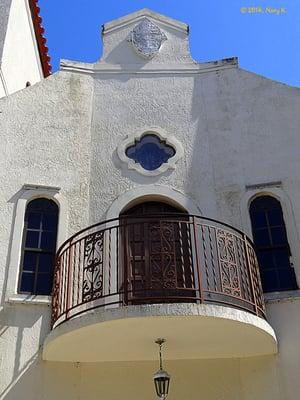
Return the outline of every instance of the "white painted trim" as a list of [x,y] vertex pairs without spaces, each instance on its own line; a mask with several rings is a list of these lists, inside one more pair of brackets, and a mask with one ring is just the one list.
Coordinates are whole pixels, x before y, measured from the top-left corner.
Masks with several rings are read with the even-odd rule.
[[59,192],[58,188],[35,185],[24,185],[19,195],[16,205],[12,239],[11,244],[6,291],[6,301],[11,301],[15,296],[19,297],[21,296],[23,300],[27,298],[26,303],[30,303],[30,299],[27,295],[23,296],[17,293],[18,289],[18,285],[20,268],[20,262],[21,258],[24,221],[27,204],[34,199],[43,197],[55,201],[59,208],[59,217],[57,241],[57,248],[65,241],[67,230],[67,203],[65,197]]
[[33,295],[17,294],[19,295],[14,295],[8,298],[7,302],[13,304],[23,304],[40,305],[44,305],[48,306],[51,305],[51,296],[35,295],[37,296]]
[[126,208],[133,205],[143,201],[152,201],[150,200],[164,201],[170,204],[181,207],[185,210],[190,214],[195,215],[202,215],[200,207],[195,203],[193,199],[182,193],[178,190],[167,186],[159,185],[153,185],[136,187],[120,195],[111,205],[106,214],[106,220],[118,218],[121,212]]
[[114,64],[110,65],[106,63],[101,63],[92,64],[76,62],[69,60],[62,59],[60,62],[60,70],[94,75],[95,74],[127,74],[138,75],[157,74],[161,75],[166,74],[174,74],[195,75],[223,70],[226,69],[238,68],[238,58],[230,58],[232,59],[227,59],[216,61],[200,64],[191,63],[185,64],[177,64],[173,67],[165,68],[161,64],[155,65],[151,64],[151,66],[143,69],[137,69],[130,65],[126,68],[115,65]]
[[181,32],[188,34],[188,25],[183,22],[170,18],[146,8],[140,10],[127,15],[108,22],[103,25],[103,35],[125,27],[131,24],[137,23],[141,20],[146,17],[150,18],[159,23],[167,27],[172,28]]
[[[135,170],[142,175],[147,176],[156,176],[161,174],[165,172],[169,169],[175,169],[177,161],[184,156],[184,150],[182,145],[174,136],[169,134],[161,128],[155,127],[145,127],[143,130],[127,136],[119,145],[117,149],[117,153],[121,161],[126,165],[129,170]],[[126,154],[126,150],[129,146],[133,146],[136,141],[140,141],[142,137],[147,134],[151,134],[156,136],[167,144],[175,149],[175,154],[173,157],[169,158],[168,162],[164,163],[158,168],[154,170],[150,171],[143,168],[140,164],[129,158]]]
[[296,278],[299,287],[300,284],[300,257],[299,244],[300,240],[298,231],[296,225],[292,204],[292,203],[289,197],[282,187],[268,187],[264,189],[262,188],[251,189],[246,191],[243,196],[240,204],[243,227],[243,229],[252,239],[252,231],[249,211],[250,203],[256,198],[265,195],[271,196],[277,199],[281,204],[287,235],[288,242],[290,246],[292,256],[291,257],[291,262],[295,270]]

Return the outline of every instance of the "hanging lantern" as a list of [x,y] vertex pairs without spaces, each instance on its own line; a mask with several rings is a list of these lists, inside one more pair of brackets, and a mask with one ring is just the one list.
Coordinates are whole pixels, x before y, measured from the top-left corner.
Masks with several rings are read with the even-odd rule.
[[167,340],[163,339],[158,339],[154,342],[159,345],[159,369],[154,375],[154,382],[157,395],[159,399],[164,400],[166,399],[169,391],[170,376],[164,369],[163,371],[162,358],[162,344]]

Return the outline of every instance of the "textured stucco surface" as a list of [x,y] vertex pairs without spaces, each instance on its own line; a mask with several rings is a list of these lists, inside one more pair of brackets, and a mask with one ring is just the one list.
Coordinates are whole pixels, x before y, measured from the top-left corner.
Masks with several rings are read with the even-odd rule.
[[[166,187],[187,196],[206,216],[222,220],[248,232],[250,224],[248,214],[242,204],[249,191],[245,186],[280,181],[276,191],[281,197],[296,274],[300,275],[299,237],[300,219],[300,161],[299,156],[300,90],[275,82],[240,69],[234,64],[217,64],[203,68],[193,62],[188,52],[188,37],[182,30],[176,31],[160,21],[156,22],[168,37],[158,57],[147,63],[139,59],[127,42],[128,34],[136,22],[104,34],[104,59],[88,70],[88,66],[76,64],[27,89],[0,100],[0,227],[0,251],[1,333],[0,344],[1,398],[8,400],[23,398],[42,400],[57,398],[82,399],[154,398],[151,376],[158,366],[151,362],[98,364],[60,364],[41,361],[41,347],[48,332],[50,308],[46,305],[8,303],[4,300],[15,293],[6,293],[12,231],[17,203],[25,184],[43,185],[59,187],[66,201],[66,237],[104,217],[113,202],[129,190],[141,193],[145,187]],[[246,359],[191,361],[169,361],[166,366],[172,375],[172,399],[197,399],[201,396],[212,400],[229,399],[255,400],[262,398],[269,400],[293,400],[299,397],[300,354],[299,345],[299,299],[268,304],[268,315],[279,341],[279,355]],[[176,165],[176,169],[155,177],[147,177],[126,169],[117,156],[116,148],[125,137],[150,126],[157,126],[176,137],[183,145],[184,155]],[[273,193],[271,187],[261,191]]]

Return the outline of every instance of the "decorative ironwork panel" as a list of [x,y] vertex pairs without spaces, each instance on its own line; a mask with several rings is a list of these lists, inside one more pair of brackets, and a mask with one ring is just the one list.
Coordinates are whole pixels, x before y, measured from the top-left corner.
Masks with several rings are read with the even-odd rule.
[[264,312],[265,312],[265,306],[263,297],[263,293],[260,276],[258,263],[257,258],[255,252],[252,247],[248,244],[247,245],[249,257],[249,266],[251,273],[253,282],[253,286],[255,301],[256,305]]
[[85,240],[84,253],[83,280],[82,295],[82,302],[90,301],[101,297],[103,293],[103,259],[104,237],[104,232],[102,231],[89,235]]
[[150,270],[150,288],[157,289],[177,288],[175,251],[175,237],[174,226],[173,222],[163,221],[155,223],[150,223],[149,226]]
[[243,239],[237,237],[236,242],[237,256],[238,260],[240,276],[241,288],[242,293],[242,297],[246,300],[250,302],[254,302],[254,297],[251,290],[251,285],[250,281],[249,270],[247,267],[247,261],[245,251],[245,244]]
[[235,238],[231,233],[223,230],[217,229],[217,241],[219,260],[221,271],[221,283],[224,293],[239,297],[241,296],[241,290],[238,272],[238,267],[236,255],[234,242]]

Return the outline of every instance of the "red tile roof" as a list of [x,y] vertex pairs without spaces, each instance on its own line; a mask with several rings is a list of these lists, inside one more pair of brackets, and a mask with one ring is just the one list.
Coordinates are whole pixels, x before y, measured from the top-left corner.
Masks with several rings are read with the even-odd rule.
[[48,54],[48,48],[46,45],[46,39],[43,35],[45,30],[42,25],[42,19],[40,15],[39,16],[40,9],[38,6],[38,0],[29,0],[29,4],[31,12],[33,24],[35,32],[41,62],[44,76],[45,78],[51,74],[52,68],[50,64],[50,57]]

